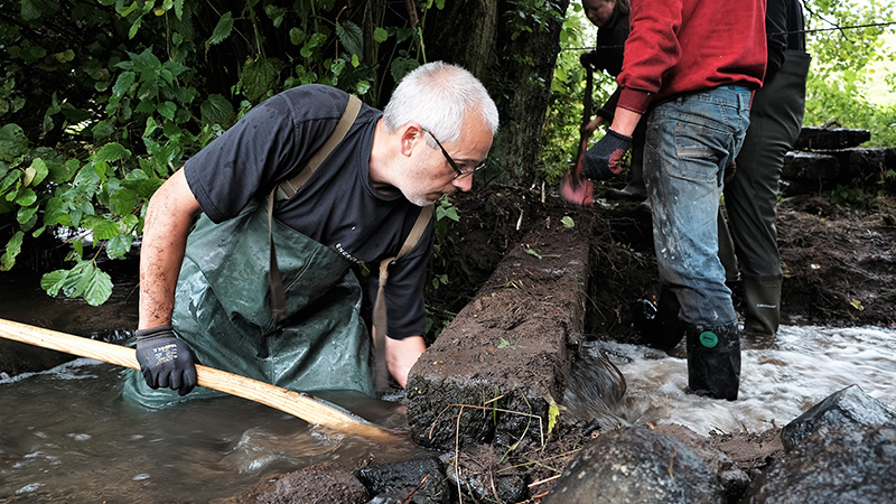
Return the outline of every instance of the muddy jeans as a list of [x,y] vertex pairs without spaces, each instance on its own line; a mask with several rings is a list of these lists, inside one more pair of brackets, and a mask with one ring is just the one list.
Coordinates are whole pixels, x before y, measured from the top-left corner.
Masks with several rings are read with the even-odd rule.
[[735,323],[737,319],[731,298],[731,292],[725,284],[725,271],[718,257],[718,225],[717,218],[723,186],[724,169],[740,150],[749,122],[750,90],[739,86],[724,86],[703,92],[684,96],[658,106],[649,114],[644,155],[644,175],[652,210],[654,239],[660,279],[676,293],[681,305],[680,318],[691,325],[720,326]]

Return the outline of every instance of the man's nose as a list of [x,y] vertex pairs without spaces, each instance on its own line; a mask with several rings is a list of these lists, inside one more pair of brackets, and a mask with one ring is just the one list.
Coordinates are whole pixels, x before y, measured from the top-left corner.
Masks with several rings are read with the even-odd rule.
[[459,189],[464,192],[468,191],[472,188],[473,174],[468,174],[455,179],[454,178],[453,185]]

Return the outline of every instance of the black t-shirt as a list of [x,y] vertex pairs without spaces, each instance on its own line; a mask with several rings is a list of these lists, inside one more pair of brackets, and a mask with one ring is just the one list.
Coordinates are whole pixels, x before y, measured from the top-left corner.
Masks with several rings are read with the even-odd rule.
[[[295,177],[331,134],[343,113],[349,96],[344,92],[324,85],[306,85],[284,91],[254,108],[219,138],[186,162],[184,170],[190,188],[203,210],[214,223],[236,216],[252,199],[263,201],[277,184]],[[399,190],[384,194],[374,188],[369,181],[369,159],[377,123],[382,116],[380,111],[364,105],[342,142],[292,198],[276,204],[274,215],[282,223],[323,244],[352,261],[370,263],[375,271],[381,260],[396,256],[422,209],[406,200]],[[396,339],[423,334],[426,320],[423,293],[433,234],[431,221],[424,235],[412,250],[391,267],[386,292],[389,336]]]

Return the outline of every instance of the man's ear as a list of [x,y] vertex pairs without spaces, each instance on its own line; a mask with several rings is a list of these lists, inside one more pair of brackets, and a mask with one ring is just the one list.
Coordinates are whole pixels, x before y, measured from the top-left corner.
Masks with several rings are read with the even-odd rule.
[[414,147],[418,142],[423,140],[422,137],[424,134],[422,129],[418,123],[409,123],[400,129],[400,141],[401,145],[400,150],[401,154],[409,158]]

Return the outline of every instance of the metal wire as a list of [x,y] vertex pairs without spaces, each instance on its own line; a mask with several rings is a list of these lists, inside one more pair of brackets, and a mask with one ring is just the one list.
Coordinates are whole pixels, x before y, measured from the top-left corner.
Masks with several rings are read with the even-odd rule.
[[[835,26],[827,28],[812,29],[778,32],[767,35],[774,37],[793,34],[804,33],[815,33],[829,31],[841,31],[853,29],[857,29],[877,27],[886,27],[896,25],[896,21],[891,22],[863,24],[862,25],[840,26]],[[621,44],[610,45],[591,47],[585,47],[565,48],[561,49],[562,51],[599,49],[620,48],[625,46]]]

